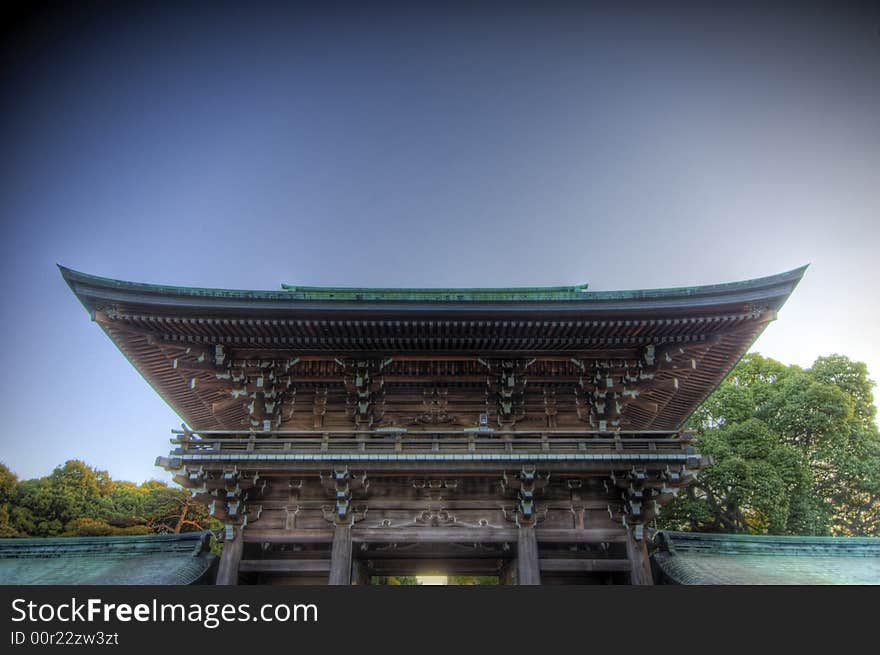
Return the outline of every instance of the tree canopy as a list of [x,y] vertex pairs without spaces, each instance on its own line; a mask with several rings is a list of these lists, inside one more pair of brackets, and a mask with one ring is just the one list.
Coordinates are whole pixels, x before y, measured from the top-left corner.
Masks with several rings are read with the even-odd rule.
[[162,482],[152,481],[139,485],[129,482],[112,480],[106,471],[97,470],[78,460],[71,460],[55,468],[49,476],[21,481],[4,465],[0,463],[0,537],[94,536],[194,531],[214,527],[204,505],[194,500],[186,490],[171,487]]
[[658,523],[659,527],[700,531],[827,535],[880,535],[880,446],[872,388],[865,365],[837,354],[818,358],[810,369],[785,365],[757,354],[749,354],[735,367],[731,374],[694,414],[689,426],[695,433],[699,452],[713,457],[713,465],[700,473],[698,481],[665,509]]

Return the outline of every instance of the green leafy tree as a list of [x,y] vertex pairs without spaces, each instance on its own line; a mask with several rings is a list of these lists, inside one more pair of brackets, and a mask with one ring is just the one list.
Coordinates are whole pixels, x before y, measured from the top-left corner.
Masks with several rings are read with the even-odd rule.
[[56,468],[48,477],[20,481],[4,466],[0,465],[0,499],[7,502],[0,502],[0,536],[94,536],[196,531],[217,528],[220,524],[209,516],[205,505],[192,498],[189,492],[155,480],[139,485],[124,481],[113,481],[107,473],[93,468],[80,461],[72,460]]
[[64,524],[76,518],[99,518],[109,510],[109,492],[112,484],[108,472],[96,470],[79,460],[68,460],[64,465],[57,467],[48,478],[47,490],[50,515]]
[[500,578],[497,576],[448,576],[447,585],[468,586],[500,585]]
[[18,484],[17,476],[8,469],[4,464],[0,463],[0,538],[19,536],[19,532],[13,525],[10,514],[10,503],[14,500]]
[[371,584],[376,585],[399,586],[407,586],[418,585],[422,584],[418,580],[416,576],[374,576],[371,581]]
[[162,483],[151,482],[144,485],[147,495],[145,502],[145,510],[149,517],[147,522],[156,532],[169,532],[176,533],[218,528],[220,524],[209,516],[206,506],[201,502],[193,498],[191,494],[185,489],[172,488]]
[[659,524],[668,528],[710,531],[788,534],[880,534],[880,439],[875,421],[876,410],[866,366],[839,355],[819,358],[807,371],[753,354],[746,356],[714,394],[695,413],[691,422],[701,452],[714,458],[714,465],[700,474],[698,482],[665,509]]

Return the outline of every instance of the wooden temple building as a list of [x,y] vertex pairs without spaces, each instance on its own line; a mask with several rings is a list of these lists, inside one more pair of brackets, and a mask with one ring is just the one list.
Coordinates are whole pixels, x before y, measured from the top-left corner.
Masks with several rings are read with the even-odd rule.
[[283,286],[280,291],[242,291],[161,286],[105,279],[62,268],[62,275],[95,322],[186,423],[174,436],[172,453],[156,461],[207,504],[226,527],[217,583],[363,585],[374,576],[436,573],[497,576],[506,584],[652,583],[644,528],[708,463],[681,429],[692,412],[718,385],[780,309],[804,273],[802,269],[751,281],[676,289],[593,292],[584,287],[477,289],[368,289]]

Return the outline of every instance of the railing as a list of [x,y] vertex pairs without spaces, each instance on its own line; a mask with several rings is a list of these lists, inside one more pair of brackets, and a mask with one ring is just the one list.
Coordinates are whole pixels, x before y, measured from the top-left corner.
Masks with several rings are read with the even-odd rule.
[[689,438],[667,433],[633,433],[611,436],[607,433],[555,433],[514,432],[484,433],[440,432],[405,434],[339,432],[261,433],[245,434],[233,432],[211,431],[197,433],[181,432],[171,441],[178,446],[171,455],[196,454],[245,454],[249,453],[276,454],[369,453],[386,454],[548,453],[613,453],[617,452],[668,453],[694,453]]

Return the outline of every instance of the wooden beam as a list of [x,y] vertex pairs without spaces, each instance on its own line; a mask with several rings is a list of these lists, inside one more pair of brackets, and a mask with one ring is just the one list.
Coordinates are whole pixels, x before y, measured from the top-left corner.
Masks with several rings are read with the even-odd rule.
[[509,586],[513,586],[517,585],[517,562],[515,557],[503,565],[499,575],[501,585]]
[[327,573],[330,569],[330,559],[258,559],[256,560],[241,560],[239,568],[239,572],[287,573]]
[[352,564],[352,530],[350,526],[337,525],[334,529],[334,533],[331,550],[330,571],[328,585],[351,586]]
[[653,585],[653,579],[648,556],[646,544],[644,539],[636,540],[631,529],[627,529],[626,534],[627,555],[631,565],[631,584],[636,585]]
[[371,573],[364,563],[354,560],[352,563],[352,583],[356,585],[369,585],[371,582]]
[[[427,526],[408,528],[355,528],[351,530],[351,540],[356,543],[375,543],[380,544],[399,543],[512,543],[518,540],[517,528],[455,528]],[[624,543],[627,538],[625,530],[621,528],[567,529],[546,529],[536,528],[537,540],[542,543]],[[243,538],[246,543],[302,544],[329,543],[334,540],[334,530],[320,529],[296,529],[292,530],[246,529]]]
[[515,542],[517,538],[516,528],[455,528],[431,526],[407,528],[358,528],[353,531],[353,539],[358,542],[381,543],[496,543]]
[[517,576],[519,585],[541,585],[538,549],[538,543],[534,525],[520,525],[518,529]]
[[[516,542],[518,538],[518,528],[448,528],[431,526],[422,528],[362,528],[353,530],[353,539],[357,542],[388,543],[495,543]],[[543,530],[537,529],[536,534],[538,542],[555,543],[584,543],[623,542],[627,538],[623,529],[547,529]]]
[[600,572],[631,571],[631,564],[629,560],[621,559],[565,559],[559,558],[557,559],[540,559],[540,570],[546,572]]
[[237,527],[233,527],[234,532],[233,539],[225,541],[216,578],[216,585],[237,585],[240,564],[243,551],[244,540],[242,536],[242,530]]
[[293,544],[304,544],[329,543],[333,541],[334,535],[334,530],[321,529],[269,530],[263,529],[259,530],[244,530],[243,540],[248,543]]
[[487,558],[453,559],[435,558],[425,559],[415,557],[403,559],[370,559],[372,575],[499,575],[501,568],[499,558]]

